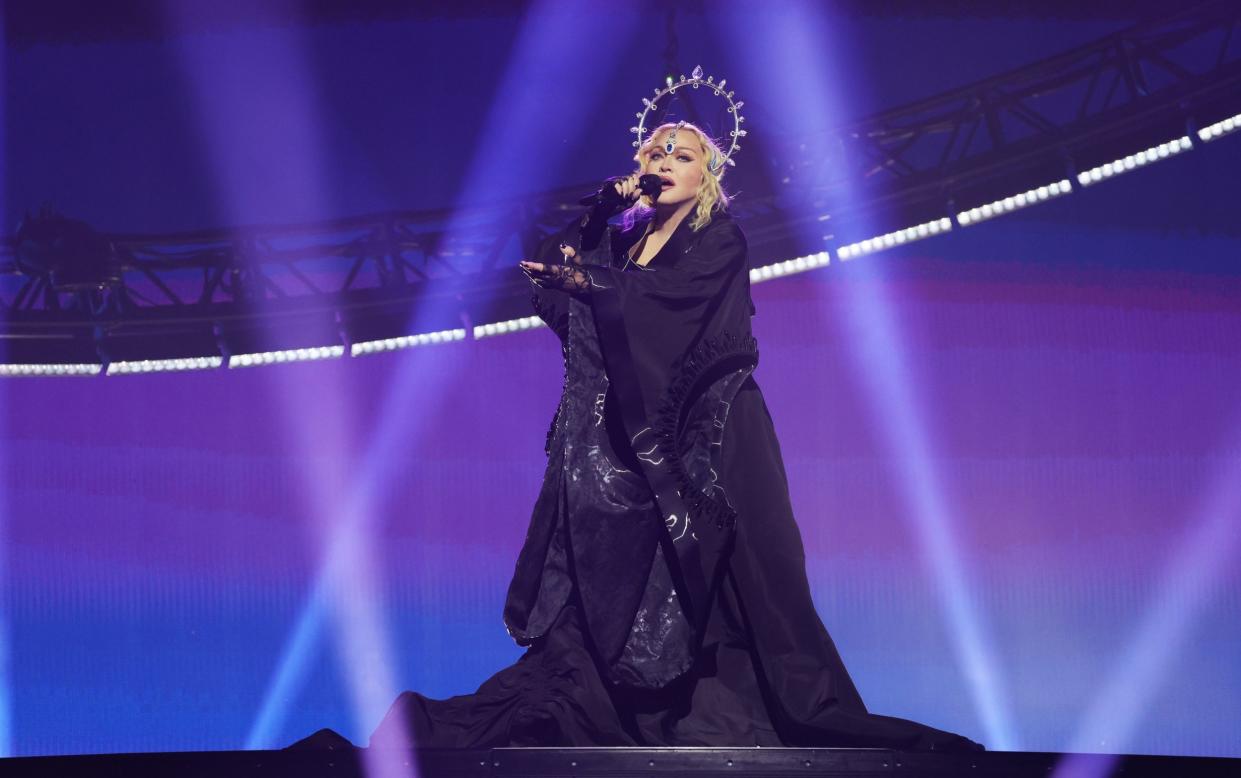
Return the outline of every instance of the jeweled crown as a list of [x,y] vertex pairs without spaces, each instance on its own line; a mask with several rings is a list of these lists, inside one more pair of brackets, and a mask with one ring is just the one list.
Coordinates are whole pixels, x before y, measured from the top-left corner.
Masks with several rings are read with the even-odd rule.
[[637,125],[630,128],[630,132],[636,134],[637,138],[632,144],[634,148],[641,148],[644,142],[644,135],[647,131],[646,123],[652,111],[656,110],[661,100],[669,97],[681,89],[688,86],[695,90],[704,87],[712,90],[715,95],[727,101],[727,110],[733,120],[733,127],[729,132],[730,146],[721,158],[713,160],[709,163],[709,169],[717,176],[721,175],[725,166],[736,166],[732,155],[740,150],[739,139],[747,135],[747,131],[741,127],[745,120],[740,111],[745,102],[734,100],[734,91],[726,91],[726,78],[715,83],[713,75],[703,78],[703,70],[701,66],[695,66],[689,78],[682,74],[679,80],[673,81],[670,76],[668,82],[663,88],[655,88],[653,98],[641,98],[645,109],[635,114],[638,120]]

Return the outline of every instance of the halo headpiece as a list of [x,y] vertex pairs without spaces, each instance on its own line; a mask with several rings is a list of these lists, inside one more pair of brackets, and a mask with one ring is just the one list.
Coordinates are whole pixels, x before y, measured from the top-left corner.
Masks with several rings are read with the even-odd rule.
[[[712,159],[709,163],[709,169],[717,177],[721,175],[725,166],[735,166],[732,155],[740,150],[739,139],[747,135],[747,131],[741,127],[745,120],[740,111],[744,103],[733,99],[734,92],[725,90],[727,80],[721,79],[718,83],[714,82],[713,76],[708,76],[704,79],[702,66],[696,66],[688,78],[682,74],[677,82],[670,79],[665,87],[655,89],[653,98],[643,98],[644,110],[636,114],[639,123],[629,130],[638,136],[632,144],[634,148],[641,148],[645,140],[644,135],[648,130],[647,121],[653,111],[657,111],[661,100],[669,98],[682,88],[689,87],[695,90],[704,87],[712,90],[714,94],[727,102],[727,112],[732,118],[733,126],[729,133],[730,145],[721,158]],[[681,127],[685,122],[678,122],[677,129]]]

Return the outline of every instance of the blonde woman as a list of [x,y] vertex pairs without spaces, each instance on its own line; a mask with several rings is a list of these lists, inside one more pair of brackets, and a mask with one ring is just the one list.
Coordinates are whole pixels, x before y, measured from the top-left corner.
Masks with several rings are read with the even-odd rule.
[[[975,748],[969,740],[907,721],[869,715],[811,601],[800,535],[793,518],[782,460],[769,413],[752,374],[757,364],[744,234],[727,213],[721,149],[699,128],[684,122],[659,126],[638,150],[635,174],[606,185],[600,206],[545,245],[538,260],[520,264],[534,285],[536,310],[563,342],[565,386],[547,441],[548,466],[504,609],[505,624],[528,653],[468,695],[440,701],[405,692],[371,741],[375,746],[409,737],[423,747],[566,746],[860,746],[911,749]],[[616,203],[630,205],[620,229],[603,223]]]

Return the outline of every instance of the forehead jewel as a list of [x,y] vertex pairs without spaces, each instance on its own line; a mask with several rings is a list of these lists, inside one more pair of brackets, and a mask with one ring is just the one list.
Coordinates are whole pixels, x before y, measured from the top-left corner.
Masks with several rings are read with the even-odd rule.
[[684,122],[680,121],[670,131],[666,139],[664,149],[667,154],[672,154],[676,146],[677,134],[680,129],[684,126]]

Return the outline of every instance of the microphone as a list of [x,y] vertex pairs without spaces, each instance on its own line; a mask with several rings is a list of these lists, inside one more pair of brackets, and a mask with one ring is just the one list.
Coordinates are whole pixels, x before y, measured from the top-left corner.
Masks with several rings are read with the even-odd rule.
[[638,181],[638,188],[643,194],[648,196],[657,201],[659,195],[662,190],[662,181],[661,177],[655,174],[643,174]]
[[[580,223],[580,249],[585,250],[592,250],[597,247],[607,227],[608,219],[620,211],[631,205],[632,201],[620,195],[614,185],[624,177],[606,180],[598,192],[583,198],[580,203],[591,207]],[[638,181],[638,191],[653,198],[657,198],[662,189],[662,179],[656,174],[641,175]]]
[[[616,192],[615,184],[627,177],[608,178],[599,191],[586,196],[580,199],[580,204],[592,206],[601,205],[608,205],[617,209],[625,207],[630,204]],[[641,194],[656,198],[662,190],[662,180],[657,174],[643,174],[638,181],[638,188]]]

